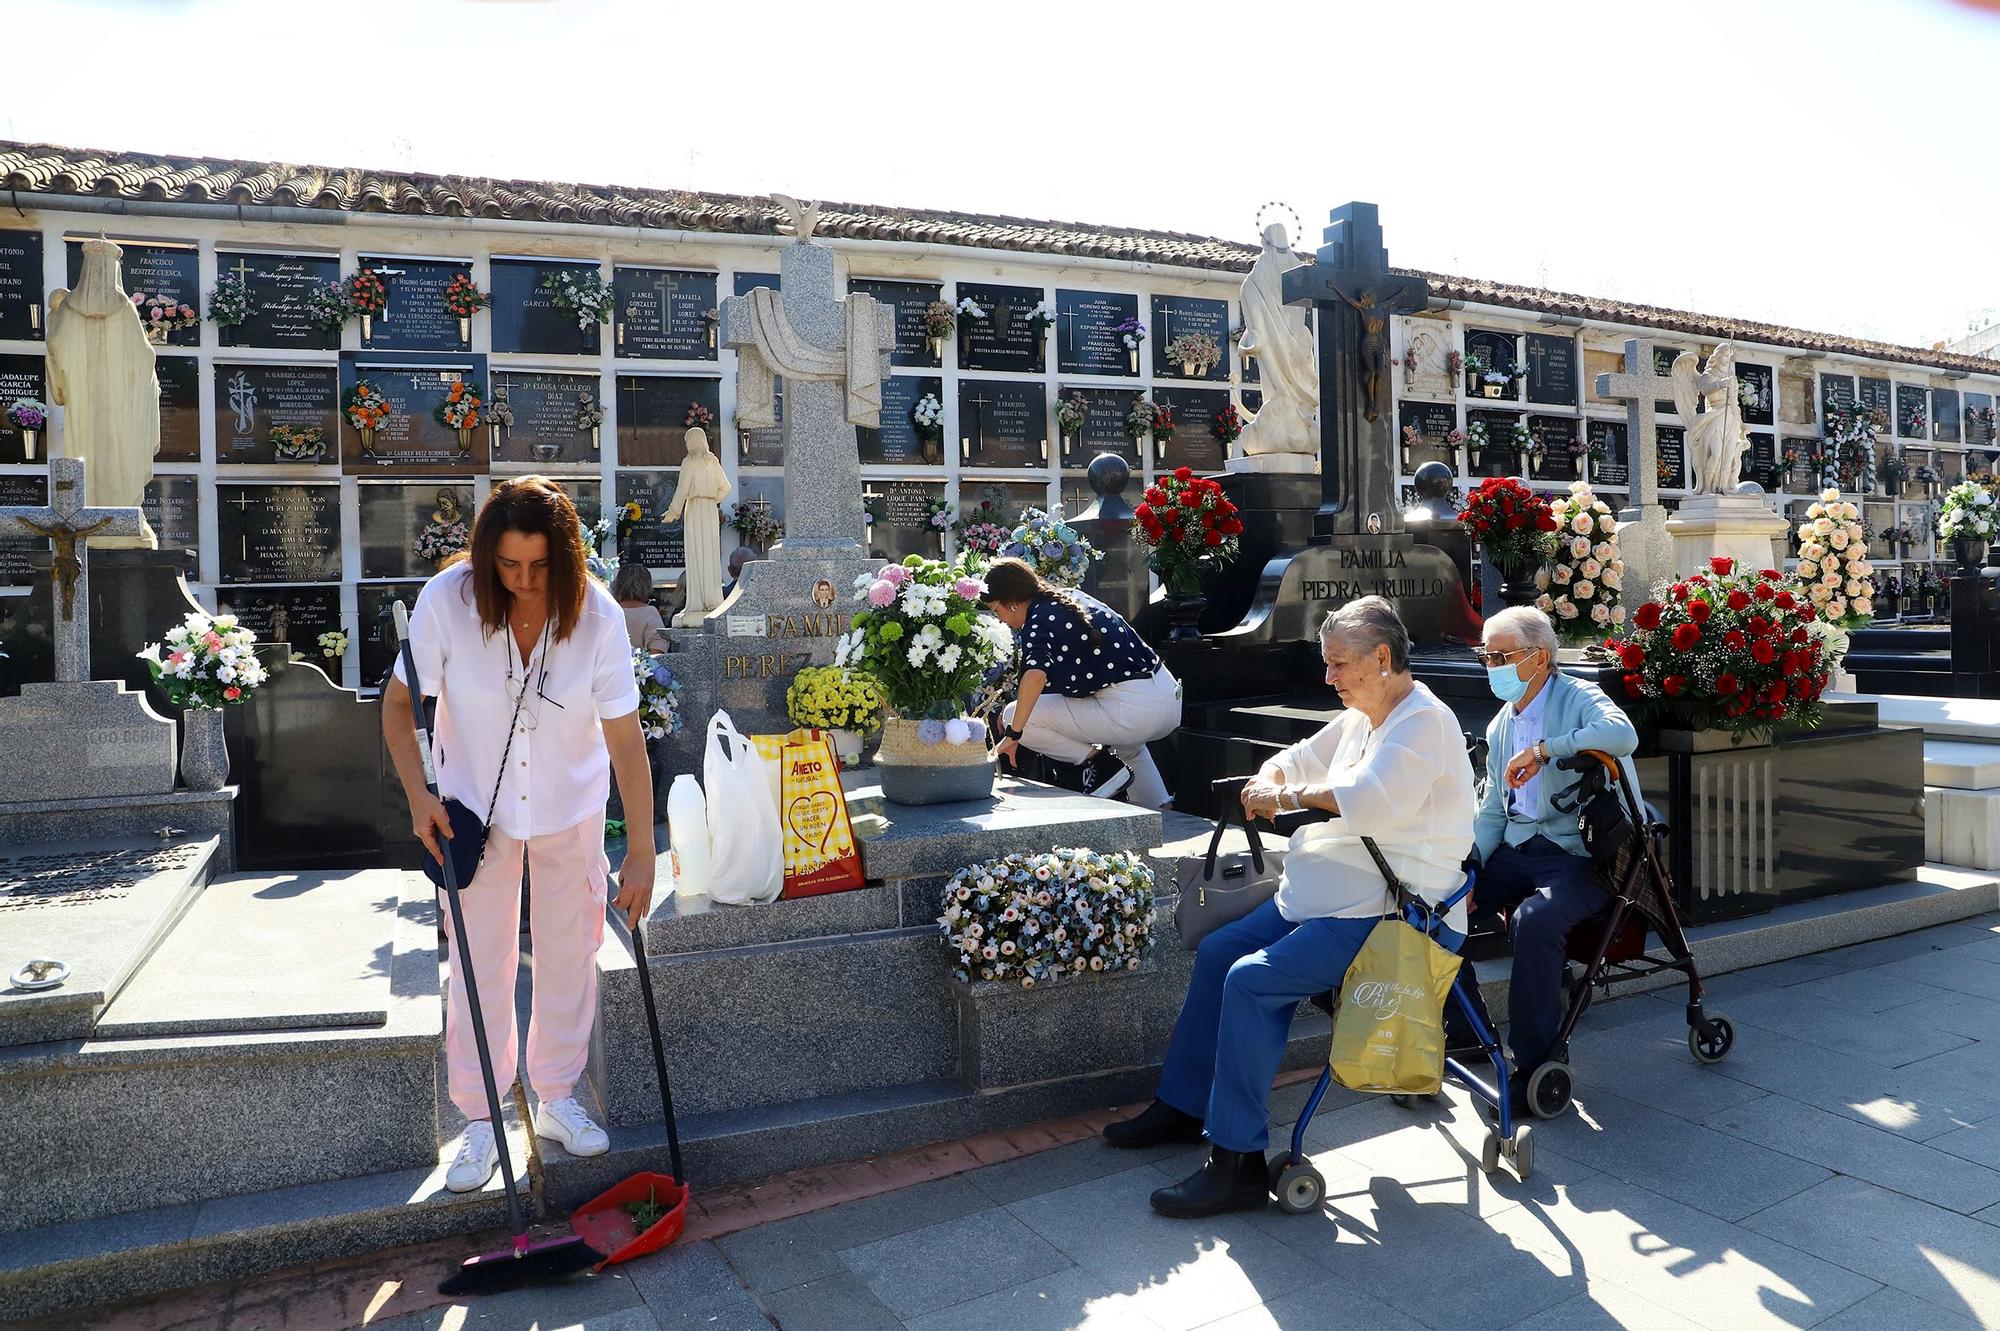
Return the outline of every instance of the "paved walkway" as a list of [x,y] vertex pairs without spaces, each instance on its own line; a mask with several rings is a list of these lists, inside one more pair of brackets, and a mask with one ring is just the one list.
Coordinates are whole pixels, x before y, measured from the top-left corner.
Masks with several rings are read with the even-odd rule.
[[[344,1325],[410,1331],[586,1328],[590,1331],[901,1328],[1007,1331],[1073,1327],[1498,1331],[1729,1331],[1812,1326],[1834,1331],[1957,1331],[2000,1327],[2000,915],[1719,978],[1709,1004],[1737,1022],[1737,1046],[1725,1064],[1704,1069],[1689,1057],[1679,1001],[1644,995],[1594,1007],[1573,1055],[1580,1082],[1577,1111],[1535,1129],[1534,1176],[1525,1184],[1477,1169],[1483,1127],[1463,1092],[1419,1109],[1342,1093],[1317,1115],[1308,1138],[1331,1193],[1322,1215],[1294,1218],[1275,1211],[1203,1222],[1169,1222],[1149,1212],[1147,1193],[1188,1173],[1200,1156],[1193,1148],[1129,1154],[1084,1139],[701,1241],[562,1287],[404,1313],[437,1276],[441,1248],[391,1255],[402,1278],[348,1273],[341,1318],[249,1288],[203,1302],[178,1295],[94,1324],[242,1330]],[[1309,1086],[1293,1083],[1273,1095],[1274,1120],[1289,1126]],[[979,1152],[945,1150],[938,1158],[974,1163]]]

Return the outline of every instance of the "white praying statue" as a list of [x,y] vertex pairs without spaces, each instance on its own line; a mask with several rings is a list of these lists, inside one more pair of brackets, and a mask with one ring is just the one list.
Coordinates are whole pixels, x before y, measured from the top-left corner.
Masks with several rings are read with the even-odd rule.
[[1734,344],[1725,341],[1701,364],[1693,351],[1681,352],[1671,367],[1672,393],[1676,408],[1687,428],[1686,449],[1690,473],[1690,489],[1697,494],[1732,494],[1740,473],[1740,460],[1750,446],[1742,417],[1734,364]]
[[[64,407],[63,454],[86,461],[87,504],[97,508],[140,508],[160,444],[160,392],[155,373],[155,353],[120,276],[121,247],[104,239],[86,240],[76,288],[53,293],[47,340],[47,375],[52,402]],[[157,549],[157,537],[142,518],[139,534],[100,537],[93,543],[100,547]]]
[[1261,251],[1243,284],[1240,297],[1245,327],[1238,346],[1243,356],[1256,358],[1263,399],[1260,409],[1246,423],[1235,447],[1244,458],[1280,455],[1316,460],[1319,454],[1319,378],[1313,336],[1302,310],[1285,305],[1282,288],[1284,274],[1303,263],[1290,249],[1284,225],[1275,222],[1263,230]]
[[733,490],[721,462],[709,447],[704,429],[692,426],[685,432],[687,455],[681,466],[678,483],[663,520],[683,522],[685,606],[672,618],[675,628],[700,628],[706,615],[720,606],[724,598],[719,516],[721,503]]

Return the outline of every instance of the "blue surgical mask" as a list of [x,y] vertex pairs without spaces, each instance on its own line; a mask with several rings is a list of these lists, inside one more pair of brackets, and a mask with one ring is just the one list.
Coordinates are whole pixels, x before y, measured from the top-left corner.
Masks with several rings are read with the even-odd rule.
[[1499,701],[1510,704],[1518,701],[1526,691],[1528,682],[1520,677],[1514,664],[1486,668],[1490,690]]

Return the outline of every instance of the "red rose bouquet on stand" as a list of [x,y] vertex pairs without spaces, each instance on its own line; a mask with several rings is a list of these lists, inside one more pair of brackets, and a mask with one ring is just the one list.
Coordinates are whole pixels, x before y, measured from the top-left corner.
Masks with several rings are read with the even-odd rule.
[[1149,552],[1148,565],[1166,584],[1169,602],[1188,610],[1187,616],[1174,616],[1173,641],[1199,636],[1193,624],[1205,602],[1200,594],[1207,578],[1233,561],[1239,551],[1243,525],[1235,505],[1225,497],[1219,482],[1197,476],[1184,465],[1148,488],[1134,515]]

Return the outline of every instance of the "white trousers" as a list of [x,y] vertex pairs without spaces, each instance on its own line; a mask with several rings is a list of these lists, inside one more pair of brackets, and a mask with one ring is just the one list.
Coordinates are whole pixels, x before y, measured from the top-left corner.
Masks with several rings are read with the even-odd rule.
[[[1180,727],[1182,716],[1181,686],[1163,665],[1151,678],[1117,683],[1085,698],[1044,692],[1035,703],[1019,744],[1060,762],[1081,763],[1095,746],[1105,747],[1133,770],[1130,802],[1148,808],[1160,808],[1172,798],[1146,748],[1147,743],[1167,737]],[[1003,724],[1012,727],[1017,704],[1009,703],[1003,710]]]

